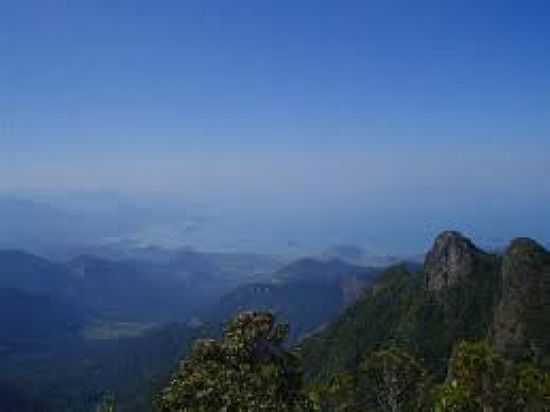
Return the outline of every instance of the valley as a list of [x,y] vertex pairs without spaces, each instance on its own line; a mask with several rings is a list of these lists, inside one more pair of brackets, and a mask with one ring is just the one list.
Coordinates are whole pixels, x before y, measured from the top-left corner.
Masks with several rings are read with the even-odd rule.
[[[0,251],[1,301],[4,327],[0,336],[1,381],[15,383],[20,387],[18,399],[28,399],[31,405],[36,401],[48,410],[86,411],[101,401],[105,395],[114,392],[122,410],[149,411],[153,392],[168,376],[176,364],[197,337],[220,334],[224,323],[238,312],[251,309],[269,309],[292,325],[293,342],[330,321],[361,295],[361,291],[381,269],[360,267],[334,259],[326,261],[306,258],[285,264],[282,260],[256,254],[205,253],[183,250],[168,253],[159,251],[133,255],[132,259],[116,260],[85,255],[60,263],[20,251]],[[0,399],[0,403],[8,410],[11,401]]]

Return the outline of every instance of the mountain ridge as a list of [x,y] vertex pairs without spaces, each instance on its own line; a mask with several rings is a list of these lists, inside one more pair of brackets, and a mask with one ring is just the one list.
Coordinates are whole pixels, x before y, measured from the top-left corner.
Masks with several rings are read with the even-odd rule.
[[[356,358],[378,347],[394,343],[403,345],[419,355],[440,378],[444,378],[448,360],[455,344],[462,340],[489,339],[505,356],[513,356],[510,346],[517,352],[519,344],[524,359],[528,357],[540,365],[547,365],[550,352],[548,340],[541,330],[549,330],[550,311],[550,269],[547,250],[533,240],[513,240],[502,257],[485,252],[460,233],[447,230],[436,237],[421,271],[411,272],[404,265],[395,266],[383,272],[366,290],[363,297],[320,333],[307,338],[300,344],[308,377],[312,381],[321,381],[339,371],[352,368]],[[519,299],[509,307],[506,277],[523,274],[536,281],[522,285]],[[515,326],[522,331],[519,341],[513,341],[514,336],[503,332],[511,328],[508,312],[516,313]],[[532,321],[536,314],[541,328],[521,326]],[[532,315],[526,319],[521,315],[529,304]],[[500,327],[495,331],[494,324],[500,320]],[[533,342],[537,343],[535,353],[533,354]]]

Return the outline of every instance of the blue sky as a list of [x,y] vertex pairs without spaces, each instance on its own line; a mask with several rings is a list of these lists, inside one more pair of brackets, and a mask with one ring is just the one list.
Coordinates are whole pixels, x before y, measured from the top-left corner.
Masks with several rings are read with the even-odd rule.
[[377,214],[381,209],[402,207],[396,215],[405,216],[408,208],[432,211],[444,226],[458,220],[457,226],[502,214],[491,227],[508,224],[519,208],[539,236],[549,236],[535,222],[549,218],[540,206],[550,198],[550,3],[543,1],[284,1],[119,1],[24,1],[2,2],[0,16],[0,174],[0,191],[106,190],[141,193],[183,194],[209,201],[227,200],[274,207],[290,199],[291,208],[331,207],[338,211],[351,203]]

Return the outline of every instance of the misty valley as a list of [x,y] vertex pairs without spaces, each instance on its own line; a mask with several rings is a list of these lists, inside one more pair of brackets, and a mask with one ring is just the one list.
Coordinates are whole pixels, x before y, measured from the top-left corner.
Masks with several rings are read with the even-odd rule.
[[332,319],[346,306],[358,298],[363,287],[369,284],[379,269],[357,266],[332,257],[305,258],[287,263],[284,258],[255,254],[200,253],[188,250],[167,251],[159,249],[156,254],[144,249],[141,257],[136,249],[134,260],[110,260],[93,256],[79,256],[61,264],[22,251],[8,250],[0,251],[0,282],[2,327],[0,342],[2,395],[0,403],[9,410],[89,410],[97,405],[105,394],[113,391],[122,406],[129,410],[148,410],[153,392],[167,377],[190,344],[199,337],[219,334],[225,321],[238,312],[251,309],[270,309],[282,319],[292,320],[293,342]]

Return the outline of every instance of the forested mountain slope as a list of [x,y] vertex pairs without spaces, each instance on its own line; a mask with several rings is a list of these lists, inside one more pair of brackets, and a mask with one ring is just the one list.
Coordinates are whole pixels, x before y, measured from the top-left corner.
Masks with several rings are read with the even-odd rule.
[[515,239],[502,257],[484,252],[458,232],[445,232],[437,237],[421,271],[411,272],[403,265],[389,268],[367,290],[362,298],[325,330],[305,340],[301,346],[308,378],[314,382],[329,379],[335,372],[352,369],[371,351],[392,344],[402,345],[416,354],[440,378],[445,377],[448,361],[454,345],[464,339],[471,340],[487,338],[506,356],[528,358],[540,365],[548,365],[549,341],[550,273],[548,263],[550,254],[533,240]]

